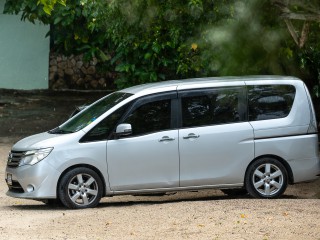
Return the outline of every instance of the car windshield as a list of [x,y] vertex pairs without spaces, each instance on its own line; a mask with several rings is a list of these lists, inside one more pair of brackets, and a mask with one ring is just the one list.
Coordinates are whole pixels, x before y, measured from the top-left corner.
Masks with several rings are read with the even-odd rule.
[[56,134],[63,134],[76,132],[82,129],[87,126],[93,122],[104,113],[120,102],[129,97],[133,95],[132,94],[121,92],[115,92],[108,95],[100,100],[94,104],[88,107],[83,110],[78,114],[63,124],[59,127],[49,131],[49,133]]

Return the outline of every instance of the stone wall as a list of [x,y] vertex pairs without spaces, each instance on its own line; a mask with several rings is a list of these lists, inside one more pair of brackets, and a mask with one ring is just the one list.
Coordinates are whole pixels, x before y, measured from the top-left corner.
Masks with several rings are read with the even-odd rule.
[[67,57],[62,55],[52,53],[50,54],[49,71],[49,88],[54,90],[61,89],[75,89],[90,90],[97,89],[102,90],[107,89],[109,90],[114,88],[113,84],[114,75],[111,73],[99,73],[96,68],[97,60],[95,59],[89,62],[83,61],[83,55],[76,56],[72,55]]

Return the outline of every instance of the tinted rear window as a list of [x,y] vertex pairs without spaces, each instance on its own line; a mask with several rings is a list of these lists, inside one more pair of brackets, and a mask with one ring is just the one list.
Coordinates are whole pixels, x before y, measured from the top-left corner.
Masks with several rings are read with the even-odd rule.
[[197,90],[189,92],[181,92],[182,114],[182,127],[193,127],[209,125],[233,123],[243,121],[241,114],[239,101],[239,97],[242,96],[242,88],[236,87],[219,89],[219,88],[208,90]]
[[282,118],[286,117],[290,113],[294,100],[296,91],[294,86],[290,85],[256,85],[252,86],[248,86],[248,99],[249,121],[265,120]]

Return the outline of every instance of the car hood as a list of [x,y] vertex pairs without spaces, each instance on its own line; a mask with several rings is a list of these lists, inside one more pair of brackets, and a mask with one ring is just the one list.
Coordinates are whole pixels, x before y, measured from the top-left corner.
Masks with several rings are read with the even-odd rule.
[[29,150],[45,148],[50,147],[54,147],[58,145],[66,143],[69,140],[75,137],[76,133],[66,134],[51,134],[47,132],[46,132],[34,135],[25,138],[17,142],[12,148],[12,150],[17,151],[25,151]]

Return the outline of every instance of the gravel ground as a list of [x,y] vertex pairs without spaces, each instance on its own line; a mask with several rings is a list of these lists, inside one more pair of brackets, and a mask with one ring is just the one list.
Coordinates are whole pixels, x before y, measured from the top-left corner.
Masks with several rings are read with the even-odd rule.
[[62,207],[51,207],[37,201],[11,198],[6,196],[7,187],[4,180],[4,174],[7,154],[13,142],[7,139],[0,141],[0,189],[0,239],[131,239],[259,239],[263,240],[274,239],[301,239],[320,240],[320,180],[312,183],[290,186],[282,198],[274,200],[261,200],[253,199],[248,196],[237,198],[228,197],[218,190],[213,190],[194,192],[182,192],[171,195],[147,197],[121,196],[109,198],[103,198],[99,206],[93,209],[77,210],[69,210]]

